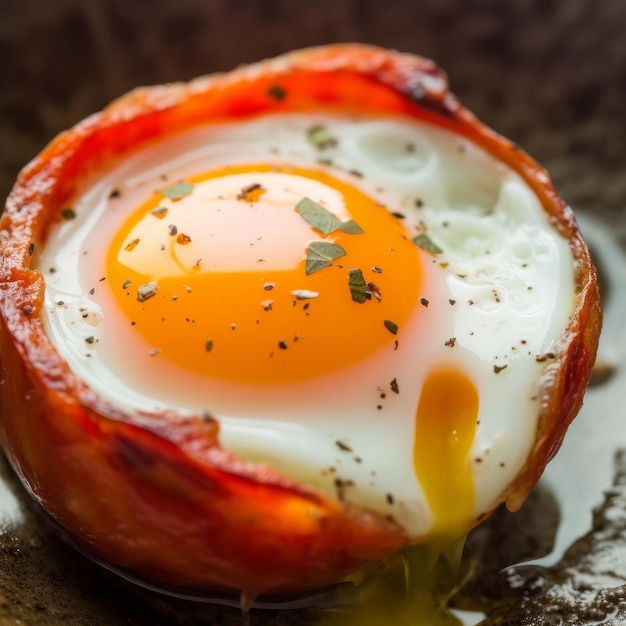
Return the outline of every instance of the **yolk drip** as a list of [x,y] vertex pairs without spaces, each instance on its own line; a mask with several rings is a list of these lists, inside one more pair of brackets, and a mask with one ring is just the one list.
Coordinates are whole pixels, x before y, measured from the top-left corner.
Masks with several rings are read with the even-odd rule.
[[[127,323],[146,340],[146,351],[203,375],[240,382],[282,383],[321,375],[365,357],[397,339],[389,329],[397,325],[398,339],[417,302],[422,273],[417,246],[406,236],[402,223],[355,186],[319,171],[266,165],[227,167],[190,178],[179,186],[181,198],[166,189],[157,192],[129,216],[111,243],[106,262],[107,283]],[[346,232],[340,228],[326,233],[311,224],[295,206],[305,197],[324,207],[341,225],[353,219],[364,232]],[[361,270],[369,294],[365,302],[354,302],[348,277],[350,269]],[[346,254],[335,258],[324,250],[312,253],[311,243],[320,242],[341,246]],[[318,262],[314,271],[309,271],[307,260]]]
[[425,381],[417,411],[414,450],[414,463],[417,476],[424,490],[434,516],[433,534],[456,537],[467,531],[472,514],[474,494],[471,469],[468,456],[475,434],[479,403],[478,393],[473,383],[461,371],[440,369],[430,374]]

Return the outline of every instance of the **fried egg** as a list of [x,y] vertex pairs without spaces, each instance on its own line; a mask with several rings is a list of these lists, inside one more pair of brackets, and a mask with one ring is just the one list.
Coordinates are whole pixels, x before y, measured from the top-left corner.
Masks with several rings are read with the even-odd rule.
[[179,415],[205,413],[219,420],[221,447],[243,459],[267,465],[300,482],[397,521],[415,541],[438,536],[460,537],[492,508],[522,468],[534,443],[542,400],[537,386],[575,304],[575,269],[568,243],[552,226],[536,194],[516,172],[461,135],[417,119],[396,115],[380,118],[324,111],[315,113],[272,113],[230,123],[212,123],[160,139],[85,183],[50,232],[37,264],[46,282],[46,324],[48,335],[69,367],[99,395],[127,411],[175,410]]

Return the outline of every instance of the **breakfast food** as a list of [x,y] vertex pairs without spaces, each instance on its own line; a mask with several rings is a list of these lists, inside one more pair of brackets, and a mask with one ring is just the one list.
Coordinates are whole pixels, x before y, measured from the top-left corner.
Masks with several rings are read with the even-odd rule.
[[162,87],[138,89],[54,140],[20,175],[0,224],[1,364],[5,381],[1,398],[2,443],[14,467],[45,510],[100,559],[155,581],[181,586],[243,590],[247,595],[324,586],[411,543],[456,540],[502,503],[518,508],[556,450],[581,404],[598,343],[600,311],[594,268],[570,210],[557,196],[545,172],[519,148],[485,128],[452,97],[443,74],[428,60],[365,46],[345,45],[300,51],[233,72]]

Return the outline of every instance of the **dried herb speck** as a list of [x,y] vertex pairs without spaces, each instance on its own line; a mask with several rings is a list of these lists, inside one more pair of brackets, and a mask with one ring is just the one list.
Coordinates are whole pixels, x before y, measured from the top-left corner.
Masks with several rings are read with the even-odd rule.
[[367,284],[360,269],[356,268],[349,269],[348,278],[352,300],[358,303],[365,303],[368,298],[367,291]]
[[353,451],[351,447],[347,444],[340,440],[335,440],[335,444],[340,450],[348,452],[352,452]]
[[394,335],[396,335],[398,331],[398,325],[392,321],[388,320],[384,320],[384,325],[387,330]]
[[331,148],[336,146],[338,142],[336,138],[330,134],[326,126],[322,125],[314,125],[307,130],[307,140],[318,150],[323,150],[327,148]]
[[71,220],[75,218],[76,216],[76,212],[71,208],[66,208],[61,211],[61,215],[63,219],[67,220]]
[[287,94],[286,95],[286,91],[283,86],[277,85],[272,85],[267,89],[267,93],[269,97],[277,101],[281,101],[285,99]]
[[160,219],[163,219],[168,212],[168,208],[160,206],[152,210],[151,213],[154,216]]
[[324,235],[340,230],[348,234],[361,234],[365,231],[353,220],[342,222],[338,219],[324,207],[310,198],[305,197],[296,204],[296,211],[314,228]]
[[194,185],[186,181],[180,181],[166,188],[159,190],[161,194],[162,194],[174,201],[180,200],[193,192]]
[[124,249],[129,252],[130,252],[135,249],[135,248],[141,240],[139,238],[135,238],[126,245]]
[[[303,300],[314,299],[318,297],[320,293],[304,289],[297,289],[290,291],[291,295],[295,297],[298,300]],[[308,303],[306,303],[303,308],[308,310]]]
[[144,302],[149,299],[156,295],[157,291],[157,282],[149,282],[138,287],[137,292],[137,300],[140,302]]
[[309,275],[332,265],[332,261],[338,258],[343,257],[346,253],[345,249],[340,245],[333,243],[321,241],[315,241],[310,244],[307,250],[305,266],[305,274]]
[[436,245],[424,232],[412,238],[412,241],[419,247],[430,253],[435,255],[439,254],[444,251]]

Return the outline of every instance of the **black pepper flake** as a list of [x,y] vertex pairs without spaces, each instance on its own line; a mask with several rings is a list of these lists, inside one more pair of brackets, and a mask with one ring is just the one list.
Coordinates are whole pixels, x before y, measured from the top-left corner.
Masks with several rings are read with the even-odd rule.
[[353,176],[359,178],[363,178],[363,173],[358,170],[352,169],[347,171],[349,172],[348,173]]
[[205,342],[205,350],[206,352],[210,352],[213,348],[214,342],[212,339],[210,339]]
[[25,315],[30,316],[34,311],[34,307],[30,305],[27,305],[23,306],[22,310]]
[[449,299],[450,306],[451,304],[452,306],[456,304],[456,300],[453,299]]
[[554,359],[556,356],[554,353],[550,352],[544,354],[536,356],[536,361],[539,362],[545,362],[545,361],[550,359]]
[[421,297],[419,301],[421,302],[419,303],[425,307],[428,307],[429,305],[429,300],[423,297]]
[[352,452],[352,448],[347,444],[340,440],[336,440],[335,443],[338,448],[343,451],[350,452]]
[[35,243],[33,242],[32,241],[29,245],[28,252],[29,256],[31,256],[34,254],[35,248]]
[[376,408],[378,409],[376,410],[382,410],[383,406],[382,408],[382,405],[378,404]]
[[398,340],[395,340],[394,345],[394,350],[397,350],[399,346],[399,344]]
[[131,284],[131,282],[128,278],[127,281],[126,279],[122,285],[122,289],[126,290]]
[[399,394],[399,386],[396,378],[395,378],[391,381],[390,385],[391,391],[397,394]]
[[405,215],[403,213],[399,212],[392,212],[391,215],[396,218],[399,219],[404,219],[405,217]]
[[271,291],[275,286],[275,283],[266,283],[263,285],[263,289],[267,291]]
[[76,212],[71,208],[66,208],[61,211],[61,215],[63,219],[67,220],[71,220],[75,218],[76,216]]
[[258,183],[252,183],[252,184],[242,187],[239,194],[236,197],[237,200],[246,200],[250,199],[250,194],[256,191],[265,191],[262,185]]
[[85,342],[89,344],[93,344],[95,339],[93,335],[92,335],[85,338]]
[[493,368],[495,374],[497,374],[499,373],[507,367],[507,365],[500,366],[496,365],[494,365]]
[[455,347],[456,337],[451,337],[450,339],[446,341],[444,345],[448,347]]
[[372,282],[368,282],[366,286],[366,295],[367,299],[371,300],[373,296],[379,303],[382,299],[379,287]]
[[104,276],[100,278],[99,281],[100,282],[102,282],[106,280],[106,276]]
[[154,348],[150,350],[149,353],[150,356],[155,356],[159,354],[160,352],[161,351],[157,348]]
[[283,340],[280,340],[278,343],[278,347],[282,350],[286,350],[288,348],[288,344]]
[[386,500],[389,505],[393,505],[394,503],[394,498],[393,494],[389,493],[387,493],[386,496]]
[[178,233],[178,229],[177,228],[174,224],[170,224],[169,226],[168,224],[168,234],[171,236],[173,236],[177,234]]
[[271,98],[277,101],[281,101],[285,99],[287,94],[285,88],[279,85],[271,85],[267,90],[267,95]]
[[422,199],[418,198],[415,201],[415,205],[418,209],[419,208],[423,207],[424,203]]
[[371,269],[372,272],[379,274],[380,274],[384,271],[382,269],[376,266],[373,266]]
[[92,289],[88,292],[89,294],[90,295],[94,295],[95,293],[95,288],[90,288]]

